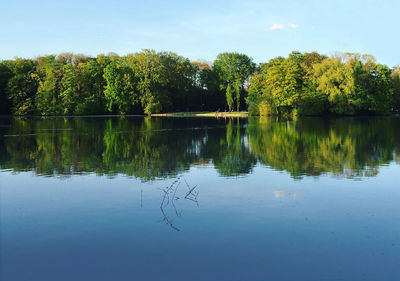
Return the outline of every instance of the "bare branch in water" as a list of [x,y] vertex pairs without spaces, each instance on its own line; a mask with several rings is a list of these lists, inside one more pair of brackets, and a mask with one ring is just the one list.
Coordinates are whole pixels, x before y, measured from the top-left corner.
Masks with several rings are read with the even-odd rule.
[[[178,211],[175,201],[179,200],[182,197],[177,196],[179,187],[181,182],[179,177],[174,181],[172,182],[170,186],[163,188],[159,188],[163,193],[162,202],[161,200],[160,208],[163,218],[160,222],[164,222],[168,225],[173,229],[180,232],[180,229],[174,225],[173,220],[167,214],[166,209],[171,201],[171,203],[175,216],[179,218],[182,217],[182,210]],[[188,200],[195,202],[198,207],[198,202],[197,197],[199,193],[196,189],[197,185],[193,187],[190,187],[185,179],[184,180],[189,190],[182,196],[183,199]]]

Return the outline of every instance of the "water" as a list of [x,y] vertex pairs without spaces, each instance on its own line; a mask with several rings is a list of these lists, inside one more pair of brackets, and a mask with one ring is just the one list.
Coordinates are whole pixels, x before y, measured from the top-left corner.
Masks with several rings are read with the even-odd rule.
[[306,118],[288,122],[273,119],[145,118],[140,117],[106,118],[92,118],[0,119],[0,240],[1,244],[0,279],[6,281],[31,281],[200,280],[212,281],[305,280],[400,280],[400,118]]

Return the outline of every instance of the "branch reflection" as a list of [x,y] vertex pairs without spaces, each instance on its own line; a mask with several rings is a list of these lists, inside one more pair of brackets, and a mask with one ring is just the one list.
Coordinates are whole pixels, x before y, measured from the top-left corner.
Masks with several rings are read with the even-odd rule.
[[187,188],[187,190],[178,191],[182,181],[182,177],[177,177],[169,186],[162,188],[158,188],[163,192],[163,196],[161,202],[160,207],[162,218],[160,221],[171,227],[173,229],[177,231],[181,230],[174,223],[174,219],[182,217],[182,212],[177,206],[178,200],[186,200],[191,201],[195,203],[197,207],[199,207],[198,200],[199,191],[197,189],[197,185],[190,187],[186,180],[183,179]]

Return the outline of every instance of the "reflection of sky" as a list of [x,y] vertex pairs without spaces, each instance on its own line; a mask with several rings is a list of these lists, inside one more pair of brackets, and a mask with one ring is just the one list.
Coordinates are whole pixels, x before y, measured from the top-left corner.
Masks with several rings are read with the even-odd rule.
[[273,193],[275,198],[279,199],[283,199],[284,198],[296,200],[299,194],[296,192],[289,192],[282,190],[272,190],[272,194]]
[[220,177],[213,167],[192,168],[182,176],[190,186],[197,185],[199,206],[178,201],[177,205],[183,216],[173,221],[182,230],[178,232],[159,222],[162,217],[159,206],[162,196],[160,188],[170,185],[173,179],[143,183],[139,180],[121,176],[111,179],[93,175],[75,176],[65,179],[38,177],[28,173],[11,174],[7,172],[2,173],[0,179],[2,280],[24,280],[40,276],[42,280],[149,280],[189,280],[225,280],[397,280],[400,276],[398,262],[400,258],[400,191],[397,180],[400,167],[392,164],[382,167],[378,176],[357,181],[324,176],[316,178],[306,176],[301,180],[294,180],[286,173],[258,166],[247,177],[231,178]]

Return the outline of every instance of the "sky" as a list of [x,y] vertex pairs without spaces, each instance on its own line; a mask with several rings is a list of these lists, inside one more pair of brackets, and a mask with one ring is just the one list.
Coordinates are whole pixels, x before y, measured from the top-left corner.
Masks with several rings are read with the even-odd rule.
[[140,1],[114,0],[47,1],[39,0],[1,0],[0,31],[0,59],[11,59],[15,57],[33,58],[37,56],[65,52],[83,53],[92,56],[103,53],[114,52],[120,55],[138,52],[144,49],[154,49],[158,51],[172,51],[193,60],[213,61],[218,53],[235,51],[249,55],[258,63],[265,62],[276,56],[286,56],[293,51],[307,52],[316,51],[329,56],[336,52],[351,52],[374,54],[378,61],[391,67],[400,64],[400,4],[399,0],[378,1],[338,0],[334,1],[298,0],[263,1],[255,0],[240,1],[232,0],[181,1],[177,0],[144,0]]

